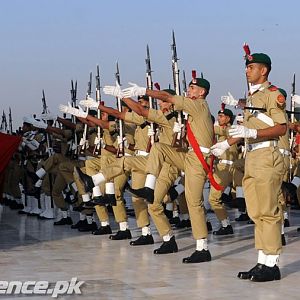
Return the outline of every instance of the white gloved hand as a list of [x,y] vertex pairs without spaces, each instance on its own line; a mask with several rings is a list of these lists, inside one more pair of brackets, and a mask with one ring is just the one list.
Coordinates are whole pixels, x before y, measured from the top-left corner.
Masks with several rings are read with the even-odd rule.
[[80,106],[79,109],[75,108],[73,108],[68,102],[68,106],[62,105],[59,106],[60,111],[73,115],[77,117],[84,118],[86,118],[88,114],[88,112],[84,112],[82,108]]
[[211,149],[211,153],[215,156],[218,157],[222,155],[226,150],[230,148],[230,145],[229,145],[227,140],[221,142],[219,142],[213,145],[210,149]]
[[251,138],[256,139],[257,137],[257,130],[255,129],[250,129],[244,126],[240,125],[233,125],[229,130],[229,135],[234,138]]
[[292,101],[299,105],[300,103],[300,96],[298,95],[293,95],[292,97]]
[[55,153],[54,152],[53,148],[49,147],[50,148],[47,148],[46,152],[47,152],[49,156],[51,156]]
[[89,99],[81,100],[79,103],[80,105],[90,108],[98,109],[99,103],[92,98],[90,97],[87,98]]
[[147,135],[150,137],[154,136],[155,134],[154,128],[153,130],[150,125],[149,127],[148,125],[148,130]]
[[47,123],[43,122],[44,121],[37,120],[32,118],[31,124],[35,127],[38,128],[46,129],[48,127]]
[[85,145],[86,141],[84,138],[81,138],[79,144],[81,146]]
[[178,133],[181,132],[182,128],[183,128],[183,124],[179,124],[178,122],[174,122],[173,131],[174,133]]
[[146,94],[146,89],[145,87],[141,87],[134,83],[129,82],[129,85],[132,86],[127,88],[123,90],[122,89],[123,97],[126,98],[142,96]]
[[116,82],[116,86],[104,86],[103,91],[106,95],[111,95],[119,98],[123,98],[123,94],[120,86],[118,83],[119,82]]
[[228,96],[222,96],[221,99],[222,103],[227,104],[225,105],[236,106],[238,104],[238,100],[234,99],[234,98],[230,92],[228,92]]
[[127,137],[123,137],[123,139],[119,136],[117,136],[117,140],[118,146],[122,144],[123,142],[124,148],[128,148],[129,146],[129,144],[126,138]]
[[64,105],[60,104],[59,106],[59,110],[64,113],[72,114],[72,116],[75,109],[76,111],[76,108],[72,107],[71,103],[69,102],[68,101],[68,105]]
[[94,141],[94,145],[98,145],[101,141],[101,138],[98,138],[98,136],[96,136]]

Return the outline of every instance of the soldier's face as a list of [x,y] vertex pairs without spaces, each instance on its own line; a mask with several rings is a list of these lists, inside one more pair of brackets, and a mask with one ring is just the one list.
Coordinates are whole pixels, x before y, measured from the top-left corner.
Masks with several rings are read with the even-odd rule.
[[145,108],[149,108],[149,101],[143,100],[145,99],[140,99],[138,102]]
[[161,111],[166,112],[170,110],[170,107],[173,105],[170,103],[166,102],[159,100],[158,99],[158,104],[160,108]]
[[264,65],[257,63],[253,63],[246,66],[246,76],[249,83],[256,84],[263,83],[265,80],[267,69]]
[[188,88],[188,97],[192,99],[197,99],[204,96],[205,94],[205,89],[202,88],[196,85],[191,84]]
[[229,116],[227,116],[222,113],[220,114],[218,114],[218,120],[219,126],[223,126],[228,124],[230,120]]
[[108,114],[104,112],[101,113],[101,118],[103,121],[107,121],[108,119]]

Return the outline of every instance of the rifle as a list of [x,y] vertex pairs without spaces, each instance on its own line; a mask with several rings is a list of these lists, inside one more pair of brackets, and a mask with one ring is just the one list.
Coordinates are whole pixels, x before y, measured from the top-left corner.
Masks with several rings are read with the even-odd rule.
[[4,111],[3,109],[3,111],[1,125],[1,130],[5,132],[6,134],[7,132],[7,124],[6,115]]
[[[121,157],[124,156],[124,127],[123,120],[121,119],[118,120],[119,133],[118,137],[120,141],[123,141],[118,145],[117,156],[117,157]],[[120,86],[120,76],[118,62],[116,62],[116,71],[115,75],[116,81]],[[116,96],[117,103],[117,107],[119,112],[122,112],[121,98],[117,97]]]
[[[51,172],[48,172],[49,182],[50,195],[51,203],[51,207],[54,208],[53,195],[52,197],[53,187],[53,180]],[[49,112],[48,107],[46,103],[45,93],[43,89],[42,91],[42,114],[48,114]],[[52,152],[50,149],[52,149],[52,143],[50,135],[47,131],[46,133],[46,137],[47,147],[49,157],[51,156]],[[38,199],[38,207],[41,208],[40,197]]]
[[187,88],[186,77],[184,69],[183,71],[183,78],[182,82],[183,88],[183,94],[186,98],[187,96]]
[[[97,156],[101,154],[101,144],[102,128],[99,126],[97,126],[97,137],[94,142],[95,146],[93,153],[93,155],[95,155]],[[97,65],[97,73],[95,77],[96,85],[96,102],[97,100],[98,104],[101,104],[101,97],[100,88],[101,88],[100,84],[100,80],[99,65]],[[97,118],[100,119],[101,119],[101,112],[98,106],[97,113]]]
[[9,106],[9,133],[12,134],[13,133],[12,118],[11,108]]
[[[76,130],[77,129],[73,130],[73,134],[74,138],[71,142],[71,144],[69,150],[69,156],[70,154],[72,158],[76,159],[78,155],[77,150],[78,152],[78,142]],[[71,104],[73,108],[76,108],[77,94],[77,81],[75,82],[75,86],[73,80],[71,80],[71,91],[70,89],[71,97]],[[76,125],[76,119],[74,115],[71,115],[71,119],[72,123]]]
[[[172,43],[171,47],[172,51],[172,65],[173,81],[174,89],[176,93],[176,95],[180,95],[180,83],[179,74],[178,61],[176,44],[174,30],[172,32]],[[173,137],[172,146],[178,148],[184,148],[184,146],[182,142],[183,130],[181,132],[175,133]],[[182,113],[178,113],[177,121],[181,126],[183,123],[183,117]]]
[[[291,114],[291,123],[294,123],[295,121],[295,103],[293,100],[293,96],[294,96],[296,92],[295,87],[296,89],[295,74],[294,72],[293,77],[292,85],[291,100],[291,104],[290,108]],[[289,179],[291,183],[292,177],[292,156],[294,140],[294,132],[295,131],[291,130],[290,135],[290,148],[289,167]]]
[[[146,53],[147,51],[147,56],[145,60],[146,64],[146,79],[147,89],[151,89],[152,91],[153,87],[152,74],[150,56],[149,46],[147,44]],[[149,137],[149,140],[147,146],[146,152],[148,152],[149,153],[151,148],[155,141],[155,133],[154,135]],[[153,108],[157,109],[157,104],[155,100],[151,97],[149,97],[149,105],[150,109],[154,109]],[[152,131],[153,132],[155,132],[155,127],[153,122],[149,122],[151,123],[149,124]]]
[[[80,141],[80,146],[81,146],[80,150],[80,154],[83,155],[85,154],[85,151],[89,146],[87,138],[87,134],[88,126],[86,123],[84,126],[84,130],[83,135]],[[91,96],[92,90],[91,92],[92,80],[92,72],[90,72],[90,79],[88,83],[88,87],[86,95],[86,99],[90,98]],[[86,111],[89,112],[89,108],[88,107]]]

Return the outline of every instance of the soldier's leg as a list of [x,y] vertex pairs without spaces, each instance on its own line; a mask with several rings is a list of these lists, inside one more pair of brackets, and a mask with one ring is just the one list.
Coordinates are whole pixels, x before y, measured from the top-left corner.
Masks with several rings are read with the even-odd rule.
[[245,168],[245,175],[243,181],[243,185],[246,198],[247,209],[250,217],[255,223],[255,246],[257,250],[262,250],[265,255],[277,255],[281,253],[281,208],[278,202],[278,196],[283,176],[283,160],[279,151],[277,151],[272,148],[266,148],[247,153]]
[[160,254],[173,253],[178,251],[177,243],[176,243],[169,220],[168,219],[164,212],[163,201],[173,183],[178,176],[178,169],[165,162],[161,171],[156,181],[154,193],[154,200],[153,204],[149,204],[148,207],[149,212],[154,222],[159,233],[163,240],[163,244],[158,248],[154,250],[154,254]]
[[[213,232],[213,234],[218,235],[224,235],[233,234],[233,230],[229,220],[227,212],[221,200],[222,192],[221,190],[217,190],[215,187],[211,186],[209,197],[209,202],[212,209],[221,223],[221,228],[218,230]],[[233,170],[230,166],[223,164],[217,164],[214,174],[214,179],[215,177],[216,182],[225,188],[232,183],[232,174]]]
[[206,181],[206,174],[199,160],[194,152],[190,152],[186,154],[185,165],[185,194],[191,221],[192,229],[193,236],[196,241],[196,251],[189,257],[184,258],[183,261],[185,263],[197,263],[211,260],[210,252],[208,251],[207,238],[207,233],[208,235],[203,199],[203,188]]

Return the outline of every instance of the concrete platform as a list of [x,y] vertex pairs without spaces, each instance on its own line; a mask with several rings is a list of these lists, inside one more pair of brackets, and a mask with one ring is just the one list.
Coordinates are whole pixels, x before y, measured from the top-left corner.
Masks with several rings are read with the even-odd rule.
[[[85,282],[81,289],[83,295],[62,295],[58,299],[156,299],[166,299],[170,300],[181,299],[232,299],[260,299],[264,300],[283,299],[299,299],[300,261],[300,234],[295,229],[300,226],[300,211],[292,211],[290,217],[291,227],[286,228],[287,245],[280,260],[282,280],[268,283],[257,283],[241,280],[236,277],[238,271],[246,271],[256,263],[257,257],[253,241],[253,225],[249,225],[244,222],[232,222],[235,232],[233,236],[223,237],[209,236],[209,247],[213,258],[212,262],[192,265],[181,264],[182,258],[188,256],[194,251],[195,245],[189,229],[175,230],[176,238],[179,248],[179,253],[158,256],[153,254],[153,250],[161,245],[161,241],[153,225],[151,225],[156,243],[154,245],[133,247],[129,245],[129,241],[110,241],[107,236],[95,236],[89,233],[81,233],[66,226],[53,226],[53,221],[47,221],[39,220],[35,217],[20,215],[6,207],[0,206],[0,260],[1,280],[11,281],[46,280],[52,283],[60,280],[70,281],[73,276]],[[135,218],[128,218],[133,238],[140,236],[140,232],[136,227]],[[49,296],[41,295],[22,296],[27,299],[54,299]],[[16,299],[15,295],[0,295],[0,299]],[[112,221],[112,226],[115,231],[118,226]],[[75,213],[72,219],[77,222]],[[232,220],[234,216],[232,210],[231,214]]]

